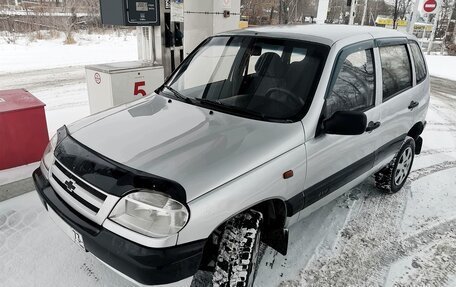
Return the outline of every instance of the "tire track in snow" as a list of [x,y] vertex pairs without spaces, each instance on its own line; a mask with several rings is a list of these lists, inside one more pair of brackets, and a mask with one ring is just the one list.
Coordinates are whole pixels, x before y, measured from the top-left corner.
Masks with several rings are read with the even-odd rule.
[[[444,162],[432,165],[431,166],[415,170],[410,173],[408,180],[413,181],[415,181],[419,179],[428,175],[433,174],[440,171],[450,169],[456,167],[456,161],[444,161]],[[408,183],[406,187],[410,188],[410,186]]]
[[452,280],[451,274],[456,274],[456,219],[454,219],[427,229],[413,236],[407,238],[403,243],[404,248],[407,254],[412,256],[411,251],[420,250],[421,252],[413,257],[412,264],[413,269],[409,271],[406,278],[403,276],[397,279],[394,285],[399,287],[426,286],[444,286]]
[[439,149],[432,149],[422,150],[419,156],[431,155],[435,154],[444,153],[451,153],[456,152],[456,148],[443,148]]
[[[316,257],[307,267],[301,271],[299,285],[296,280],[283,282],[280,286],[380,286],[384,286],[389,267],[395,262],[400,259],[433,244],[432,252],[439,252],[444,255],[435,258],[447,258],[452,253],[451,242],[454,247],[456,220],[444,222],[410,237],[404,239],[400,228],[408,197],[411,193],[411,182],[415,181],[434,173],[456,167],[456,161],[447,161],[411,172],[409,179],[401,192],[391,195],[385,195],[378,192],[373,192],[372,179],[365,182],[359,186],[361,200],[354,205],[361,205],[359,213],[353,213],[346,226],[342,229],[340,237],[331,255],[326,257]],[[425,286],[427,281],[434,276],[439,287],[449,280],[449,275],[455,274],[454,265],[442,263],[437,259],[429,261],[430,271],[421,277],[421,281]],[[445,244],[439,239],[444,237],[451,243]],[[397,286],[409,286],[409,281]],[[437,272],[438,268],[443,268],[443,272]]]

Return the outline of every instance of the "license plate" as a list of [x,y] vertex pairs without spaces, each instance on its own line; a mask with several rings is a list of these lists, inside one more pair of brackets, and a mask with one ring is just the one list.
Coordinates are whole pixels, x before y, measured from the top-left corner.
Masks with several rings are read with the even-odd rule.
[[85,248],[84,244],[83,239],[80,233],[73,229],[72,228],[73,236],[73,241],[84,250],[85,250]]
[[79,246],[84,250],[85,250],[85,248],[82,235],[77,231],[75,230],[59,217],[52,208],[48,206],[48,212],[50,217],[63,232],[73,240],[73,242],[77,244]]

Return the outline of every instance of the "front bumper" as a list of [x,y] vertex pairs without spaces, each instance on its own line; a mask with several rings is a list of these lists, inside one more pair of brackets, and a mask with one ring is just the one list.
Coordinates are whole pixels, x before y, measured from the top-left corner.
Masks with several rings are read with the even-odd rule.
[[41,169],[39,168],[33,172],[33,177],[37,192],[42,202],[47,210],[51,209],[67,224],[82,235],[85,249],[109,266],[135,281],[146,285],[169,284],[194,275],[198,269],[202,256],[205,240],[196,241],[187,244],[164,248],[152,248],[143,246],[128,240],[102,227],[97,225],[81,216],[62,200],[57,194],[42,173]]

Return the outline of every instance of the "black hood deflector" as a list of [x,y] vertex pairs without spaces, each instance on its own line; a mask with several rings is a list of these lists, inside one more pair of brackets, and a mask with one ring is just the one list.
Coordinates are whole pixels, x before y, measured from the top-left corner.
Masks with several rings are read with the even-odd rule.
[[182,203],[186,204],[186,194],[184,188],[177,182],[134,169],[114,161],[90,149],[67,134],[65,138],[61,140],[55,150],[54,154],[57,160],[73,173],[87,182],[107,193],[121,197],[131,192],[141,189],[147,189],[157,191],[168,195],[172,198]]

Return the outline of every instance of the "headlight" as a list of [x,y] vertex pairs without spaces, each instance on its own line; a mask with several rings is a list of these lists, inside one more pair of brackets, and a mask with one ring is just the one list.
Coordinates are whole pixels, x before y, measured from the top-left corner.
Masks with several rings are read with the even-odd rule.
[[189,217],[189,213],[186,207],[178,201],[174,200],[167,196],[154,191],[142,190],[137,192],[129,194],[122,198],[117,204],[111,213],[109,218],[115,222],[125,227],[150,237],[165,237],[177,233],[184,227],[187,222]]
[[44,152],[42,161],[47,170],[49,170],[50,166],[54,163],[55,158],[54,157],[54,151],[56,147],[61,141],[67,137],[68,133],[66,126],[62,126],[62,127],[58,129],[56,134],[52,137],[46,148]]
[[57,138],[58,138],[57,134],[55,135],[54,135],[48,144],[44,152],[42,161],[43,161],[45,167],[49,170],[50,166],[53,164],[54,160],[54,151],[57,144]]

